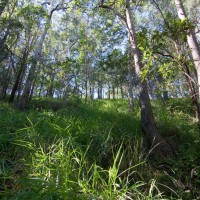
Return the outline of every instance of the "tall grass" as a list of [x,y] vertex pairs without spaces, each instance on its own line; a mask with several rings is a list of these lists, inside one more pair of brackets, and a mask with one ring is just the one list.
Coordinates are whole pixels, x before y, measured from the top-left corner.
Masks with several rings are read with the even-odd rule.
[[[174,136],[180,144],[178,149],[181,156],[178,160],[161,161],[157,160],[152,161],[146,160],[143,149],[143,143],[139,120],[139,112],[138,108],[134,113],[130,113],[128,109],[128,103],[124,100],[107,101],[107,100],[91,102],[86,105],[79,102],[63,102],[39,99],[33,102],[32,109],[22,112],[5,103],[1,104],[0,127],[0,136],[2,139],[0,143],[1,152],[0,155],[0,194],[3,199],[82,199],[117,199],[179,199],[185,197],[189,199],[198,197],[197,186],[199,179],[195,178],[191,184],[190,192],[186,194],[185,189],[175,185],[181,182],[178,177],[181,175],[180,168],[186,163],[184,159],[193,158],[193,168],[189,164],[187,169],[191,169],[195,168],[198,173],[198,161],[196,155],[193,151],[197,150],[198,146],[191,145],[189,151],[184,151],[185,139],[188,130],[191,135],[191,142],[197,139],[198,128],[189,120],[190,116],[187,111],[174,115],[175,109],[171,110],[172,104],[166,105],[164,109],[162,104],[156,103],[154,109],[157,121],[162,134],[166,137],[169,132],[166,131],[178,130]],[[184,170],[184,176],[183,185],[187,184],[188,180],[186,180],[188,176]],[[172,174],[167,171],[166,167],[171,168]],[[165,166],[165,169],[160,169],[159,166]],[[51,108],[51,103],[53,106],[53,111]],[[193,155],[188,155],[190,151]]]

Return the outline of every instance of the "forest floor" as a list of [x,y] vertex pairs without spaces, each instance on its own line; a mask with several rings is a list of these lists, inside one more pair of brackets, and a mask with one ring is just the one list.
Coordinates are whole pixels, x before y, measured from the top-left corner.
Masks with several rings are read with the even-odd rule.
[[178,154],[177,158],[162,159],[151,156],[148,151],[143,148],[143,142],[140,124],[140,114],[138,103],[135,101],[135,111],[130,113],[127,100],[98,100],[90,101],[86,104],[78,98],[64,102],[58,99],[39,98],[33,99],[29,109],[22,111],[5,102],[0,102],[0,199],[9,200],[15,199],[24,200],[30,199],[37,200],[63,199],[76,200],[92,199],[96,200],[143,199],[200,199],[200,130],[194,117],[194,113],[189,99],[170,99],[166,101],[152,101],[156,122],[161,135],[169,141],[176,149]]

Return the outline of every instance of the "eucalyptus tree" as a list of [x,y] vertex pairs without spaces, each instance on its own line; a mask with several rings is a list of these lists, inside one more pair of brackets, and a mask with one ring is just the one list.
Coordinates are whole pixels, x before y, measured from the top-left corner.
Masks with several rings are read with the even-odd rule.
[[[189,22],[185,20],[182,21],[175,16],[175,10],[173,10],[173,5],[169,3],[167,9],[165,2],[159,2],[159,4],[154,0],[153,0],[153,4],[156,8],[154,12],[157,10],[160,15],[159,18],[155,18],[153,22],[152,21],[153,27],[148,30],[145,27],[143,32],[141,31],[139,35],[141,38],[139,44],[141,49],[145,50],[146,64],[151,60],[153,64],[150,68],[148,64],[144,71],[155,71],[160,73],[158,75],[168,84],[171,82],[172,88],[179,87],[184,87],[184,83],[185,81],[180,75],[181,72],[183,77],[184,75],[189,88],[190,96],[192,100],[192,104],[194,105],[198,121],[200,121],[200,106],[198,102],[198,95],[196,84],[196,74],[193,69],[189,50],[187,46],[187,38],[188,30],[192,29],[193,25]],[[151,12],[148,18],[152,19],[152,17],[156,14]],[[179,84],[177,79],[182,79],[182,86]],[[156,25],[158,20],[159,19],[159,26]],[[153,28],[155,30],[150,30]],[[177,32],[179,33],[177,36]]]
[[153,115],[152,109],[148,93],[148,89],[146,79],[142,80],[140,76],[140,73],[143,67],[141,54],[138,47],[136,34],[135,25],[133,18],[132,9],[130,0],[120,1],[112,1],[114,2],[101,0],[100,3],[100,7],[103,8],[113,11],[113,13],[119,17],[125,24],[129,35],[129,38],[134,57],[134,63],[136,71],[136,74],[140,82],[140,97],[141,119],[141,123],[142,129],[149,144],[150,145],[155,144],[159,154],[166,156],[169,156],[174,154],[172,147],[161,137],[157,129]]
[[[14,16],[17,4],[16,1],[12,1],[8,4],[7,2],[7,8],[3,15],[0,18],[0,62],[4,59],[6,59],[7,58],[10,47],[17,41],[19,33],[22,27],[22,25]],[[7,44],[8,38],[10,39],[9,41],[9,45]]]
[[[12,79],[13,75],[15,75],[16,70],[15,67],[15,63],[19,58],[18,52],[16,51],[17,47],[17,44],[20,39],[21,32],[23,28],[23,26],[16,16],[16,1],[10,1],[6,8],[5,12],[4,12],[0,18],[0,66],[2,73],[0,74],[7,74],[7,75],[3,77],[2,76],[0,83],[1,81],[0,88],[1,88],[0,97],[1,98],[5,97],[5,94]],[[9,71],[8,75],[7,73]]]
[[[39,41],[32,57],[32,62],[30,67],[29,72],[25,85],[22,96],[19,103],[19,107],[22,109],[24,109],[27,104],[28,104],[31,91],[31,88],[34,80],[36,76],[36,70],[38,62],[38,61],[40,58],[42,51],[43,44],[48,31],[50,28],[51,21],[53,13],[56,11],[66,9],[68,8],[68,5],[63,6],[63,2],[57,4],[57,2],[53,1],[49,2],[44,2],[43,5],[50,4],[50,7],[48,11],[48,14],[46,18],[46,23],[45,23],[43,31],[40,37]],[[56,2],[56,6],[55,4]]]
[[[192,56],[196,70],[197,74],[198,88],[199,98],[200,96],[200,50],[198,42],[195,34],[194,29],[190,28],[187,33],[187,41],[191,51]],[[175,5],[177,10],[178,16],[182,21],[187,20],[187,15],[184,8],[183,4],[181,0],[174,0]]]
[[18,89],[18,93],[20,96],[21,92],[22,84],[23,80],[25,77],[25,73],[28,65],[30,61],[30,57],[33,51],[33,49],[36,43],[38,36],[41,25],[41,22],[44,17],[46,13],[42,8],[34,6],[35,5],[29,5],[21,8],[19,7],[16,13],[16,16],[19,21],[23,24],[23,28],[20,35],[19,40],[17,43],[18,47],[18,53],[20,56],[16,65],[16,73],[14,81],[13,86],[9,100],[9,102],[13,102],[15,97],[16,92]]

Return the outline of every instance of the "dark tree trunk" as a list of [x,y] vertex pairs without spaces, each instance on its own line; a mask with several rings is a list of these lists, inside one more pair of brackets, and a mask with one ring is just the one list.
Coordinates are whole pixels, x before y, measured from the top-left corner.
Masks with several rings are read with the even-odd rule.
[[110,91],[111,89],[110,84],[108,84],[108,99],[110,99]]
[[55,73],[52,73],[51,76],[50,85],[47,91],[47,96],[51,98],[53,98],[54,92],[53,93],[54,89],[54,83]]
[[121,98],[124,99],[124,95],[122,83],[120,88],[121,92]]
[[29,103],[32,99],[33,95],[36,82],[36,80],[35,78],[33,85],[31,89],[29,100]]
[[113,84],[112,87],[113,99],[115,99],[115,88]]
[[11,70],[12,72],[11,65],[8,69],[6,77],[3,82],[2,90],[0,92],[0,100],[4,100],[6,98],[7,90],[9,85],[11,73]]
[[86,77],[85,84],[85,104],[87,102],[88,96],[88,82]]
[[174,155],[174,151],[172,147],[162,138],[158,132],[154,119],[151,105],[148,93],[148,89],[146,80],[141,80],[140,75],[141,70],[143,67],[142,62],[141,55],[137,46],[136,34],[131,11],[130,4],[130,0],[126,0],[126,22],[130,38],[131,47],[133,51],[134,56],[134,60],[137,78],[139,79],[140,83],[140,98],[139,103],[140,101],[141,115],[141,125],[146,139],[150,147],[154,146],[154,152],[166,157],[168,156],[172,156]]
[[100,80],[98,83],[98,99],[102,99],[102,84]]
[[14,85],[12,89],[11,96],[10,94],[9,102],[13,102],[15,97],[16,92],[20,84],[21,78],[22,80],[23,73],[25,73],[26,66],[26,62],[27,56],[26,52],[25,52],[21,62],[18,64],[20,65],[17,75]]

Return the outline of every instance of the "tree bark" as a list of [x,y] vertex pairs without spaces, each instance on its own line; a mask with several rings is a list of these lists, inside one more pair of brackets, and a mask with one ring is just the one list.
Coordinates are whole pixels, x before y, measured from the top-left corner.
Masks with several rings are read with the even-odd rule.
[[38,45],[34,54],[32,58],[32,63],[30,67],[29,73],[26,81],[25,88],[24,88],[22,96],[19,103],[19,108],[24,109],[27,105],[28,104],[31,91],[31,88],[36,75],[36,69],[38,61],[40,58],[41,53],[42,51],[42,47],[49,28],[50,18],[49,19],[46,25],[42,34]]
[[49,14],[49,16],[45,25],[45,27],[41,36],[37,47],[32,58],[32,63],[30,67],[29,73],[26,82],[25,87],[23,91],[23,93],[18,106],[19,106],[19,108],[23,109],[26,107],[27,107],[30,97],[31,92],[31,88],[33,85],[34,80],[36,76],[36,70],[38,62],[38,61],[40,58],[44,41],[48,31],[50,27],[51,21],[52,16],[54,11],[62,9],[63,8],[59,8],[58,5],[54,8],[52,9],[53,4],[53,0],[52,0],[50,6],[51,6],[51,10]]
[[12,68],[10,65],[7,71],[7,73],[4,80],[2,82],[2,88],[0,87],[1,88],[0,95],[0,100],[4,100],[6,97],[7,90],[9,85],[11,74]]
[[126,22],[129,34],[129,37],[134,56],[134,61],[136,73],[140,83],[140,97],[141,119],[141,124],[143,132],[144,132],[145,138],[150,146],[154,146],[154,152],[160,154],[160,155],[165,157],[172,156],[174,155],[174,151],[172,147],[162,138],[158,132],[153,115],[152,109],[148,93],[147,83],[146,80],[141,80],[140,75],[141,69],[143,68],[141,55],[137,46],[137,42],[135,29],[132,16],[130,5],[130,0],[125,0],[126,4]]
[[121,98],[124,99],[124,93],[122,83],[120,87],[121,93]]
[[12,90],[9,100],[10,103],[14,101],[15,95],[20,83],[21,77],[22,77],[24,72],[25,72],[27,62],[26,62],[28,54],[28,53],[25,49],[23,56],[23,57],[19,64],[20,66],[19,65],[19,70],[18,70],[16,79],[13,87]]
[[133,72],[131,64],[132,65],[131,51],[129,49],[128,51],[129,56],[128,67],[128,91],[129,103],[130,111],[133,112],[134,110],[134,104],[133,89]]
[[110,89],[111,91],[110,83],[108,81],[108,99],[110,99]]
[[[187,41],[191,51],[192,56],[195,66],[197,74],[198,86],[198,95],[200,98],[200,49],[198,44],[197,39],[193,30],[190,30],[189,33],[189,35],[187,35]],[[186,19],[187,17],[186,12],[185,12],[183,4],[181,0],[174,0],[178,14],[178,17],[182,20]]]
[[112,88],[113,99],[115,99],[115,87],[113,83]]
[[55,71],[54,73],[52,69],[52,72],[50,76],[50,84],[47,90],[47,96],[51,98],[53,98],[54,92],[54,84],[55,74],[56,76]]
[[198,99],[196,93],[197,93],[195,87],[194,83],[191,79],[191,74],[189,68],[187,64],[186,63],[183,67],[185,77],[188,84],[189,89],[191,98],[192,99],[192,103],[195,107],[196,115],[197,120],[198,118],[198,123],[200,123],[200,106],[198,102]]

